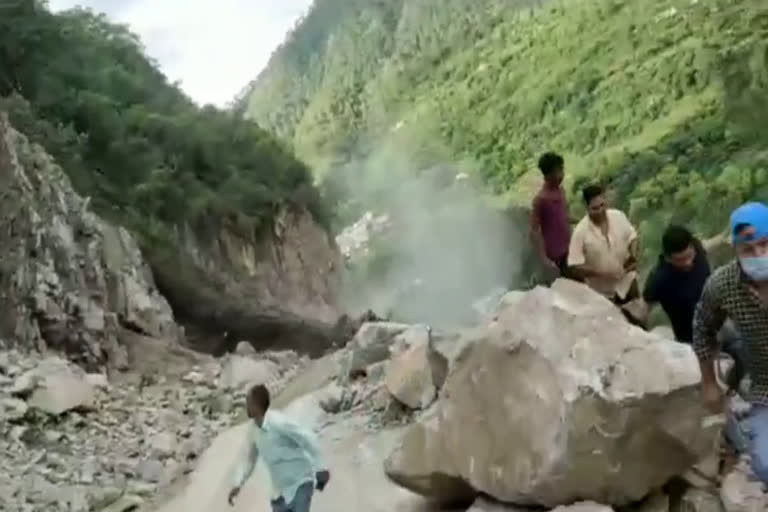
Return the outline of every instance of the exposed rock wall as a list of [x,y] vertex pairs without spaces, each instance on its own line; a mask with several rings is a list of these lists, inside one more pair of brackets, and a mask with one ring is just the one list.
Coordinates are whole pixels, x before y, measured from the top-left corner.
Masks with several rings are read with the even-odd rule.
[[255,229],[238,225],[237,219],[212,216],[195,224],[178,228],[173,250],[162,253],[151,248],[148,253],[159,288],[168,299],[178,317],[195,334],[189,336],[192,346],[202,351],[218,354],[233,350],[239,340],[248,340],[260,348],[289,348],[317,355],[336,343],[341,343],[355,331],[343,328],[346,320],[339,313],[336,303],[341,265],[340,254],[332,238],[313,218],[309,211],[296,207],[284,207],[278,211],[269,226]]
[[96,367],[108,362],[120,367],[128,364],[122,333],[125,329],[153,337],[176,341],[183,335],[176,324],[169,305],[156,289],[151,272],[132,236],[125,229],[112,226],[89,210],[89,201],[76,193],[64,172],[44,151],[10,126],[5,115],[0,113],[0,276],[0,334],[11,343],[37,347],[41,351],[50,348],[64,351],[74,360],[88,367]]

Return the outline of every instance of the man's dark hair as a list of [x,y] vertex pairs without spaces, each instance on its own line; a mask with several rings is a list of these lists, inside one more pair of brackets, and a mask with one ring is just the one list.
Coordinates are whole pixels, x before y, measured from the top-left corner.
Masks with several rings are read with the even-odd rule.
[[251,387],[248,392],[246,400],[248,402],[258,406],[265,412],[269,409],[270,403],[270,394],[266,386],[262,384],[258,384]]
[[596,184],[591,184],[583,188],[582,193],[583,198],[584,202],[588,205],[593,199],[603,194],[604,194],[604,187],[600,185]]
[[538,162],[538,166],[543,175],[547,176],[556,171],[564,166],[564,160],[562,156],[553,152],[546,152],[540,157]]
[[677,225],[670,225],[663,234],[662,239],[662,249],[665,256],[669,256],[684,251],[692,244],[694,239],[692,233],[684,227]]

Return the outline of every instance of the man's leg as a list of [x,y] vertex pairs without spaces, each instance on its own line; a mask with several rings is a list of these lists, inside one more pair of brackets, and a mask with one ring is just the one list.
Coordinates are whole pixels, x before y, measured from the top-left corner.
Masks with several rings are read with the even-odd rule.
[[290,509],[288,508],[284,498],[280,497],[271,501],[271,504],[273,512],[290,512]]
[[311,501],[314,490],[314,482],[307,482],[298,489],[294,498],[287,512],[309,512],[310,510]]
[[750,434],[751,441],[750,448],[750,456],[752,469],[758,479],[765,483],[768,483],[768,406],[754,404],[749,418]]

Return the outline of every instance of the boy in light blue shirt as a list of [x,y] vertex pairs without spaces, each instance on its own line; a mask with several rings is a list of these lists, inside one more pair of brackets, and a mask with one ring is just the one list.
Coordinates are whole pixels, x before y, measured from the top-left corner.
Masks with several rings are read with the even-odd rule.
[[321,467],[319,449],[314,434],[277,411],[269,410],[270,396],[265,385],[255,385],[249,391],[246,398],[246,406],[248,417],[253,421],[249,423],[247,432],[248,450],[234,475],[232,488],[227,499],[232,506],[243,485],[251,475],[259,458],[264,462],[272,480],[273,492],[272,508],[274,512],[309,512],[312,496],[315,488],[322,491],[330,477],[329,472]]

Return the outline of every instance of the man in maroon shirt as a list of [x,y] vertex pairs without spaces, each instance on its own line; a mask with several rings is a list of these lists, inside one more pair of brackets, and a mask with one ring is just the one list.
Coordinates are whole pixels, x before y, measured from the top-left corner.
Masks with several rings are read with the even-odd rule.
[[540,157],[538,164],[544,178],[544,184],[533,200],[531,220],[531,234],[533,243],[545,267],[556,276],[566,276],[568,251],[571,234],[571,229],[565,193],[561,185],[564,177],[564,159],[559,155],[548,151]]

